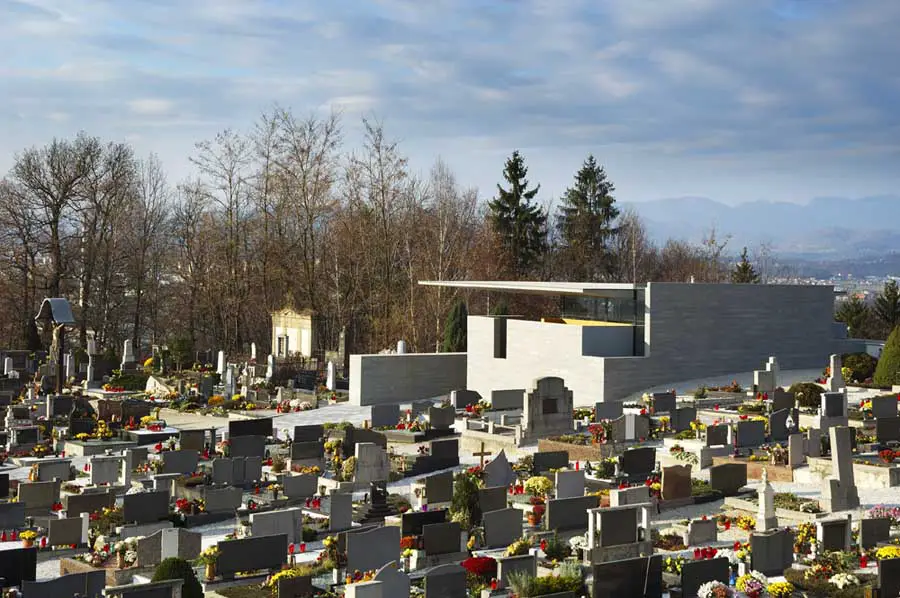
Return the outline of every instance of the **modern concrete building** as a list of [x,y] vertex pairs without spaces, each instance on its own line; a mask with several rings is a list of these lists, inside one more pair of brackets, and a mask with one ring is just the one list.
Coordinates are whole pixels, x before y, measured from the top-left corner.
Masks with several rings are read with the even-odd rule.
[[558,375],[573,392],[575,405],[590,405],[600,401],[620,401],[630,395],[663,384],[748,371],[762,367],[769,356],[776,356],[782,370],[826,367],[829,354],[865,350],[859,342],[846,339],[846,327],[833,321],[834,295],[833,286],[665,283],[628,284],[477,281],[422,281],[423,285],[497,292],[535,294],[559,297],[559,314],[535,322],[513,317],[468,316],[466,386],[487,398],[497,391],[530,389],[533,379]]

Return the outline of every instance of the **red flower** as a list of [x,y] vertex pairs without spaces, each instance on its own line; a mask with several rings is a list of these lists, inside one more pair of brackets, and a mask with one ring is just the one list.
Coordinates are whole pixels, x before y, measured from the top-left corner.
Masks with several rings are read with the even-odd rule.
[[496,560],[490,557],[483,557],[471,557],[461,562],[461,566],[468,572],[473,575],[484,578],[496,576],[497,566]]
[[294,554],[295,550],[295,544],[293,543],[292,542],[289,546],[289,554]]
[[646,415],[647,413],[647,412],[646,408],[642,408],[640,411],[640,415]]
[[547,544],[546,540],[541,540],[540,545],[540,549],[543,551],[545,551],[547,546]]
[[714,407],[715,410],[718,411],[720,406],[718,405],[720,404],[715,404]]
[[701,549],[699,548],[695,548],[693,552],[694,556],[695,561],[696,560],[701,558]]
[[736,551],[740,550],[741,544],[739,541],[735,541],[733,546],[733,550]]

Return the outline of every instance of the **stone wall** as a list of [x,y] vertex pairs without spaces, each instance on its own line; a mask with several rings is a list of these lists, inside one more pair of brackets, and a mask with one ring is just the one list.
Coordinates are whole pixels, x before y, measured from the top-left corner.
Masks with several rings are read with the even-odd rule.
[[466,353],[447,353],[433,354],[420,354],[350,355],[350,404],[363,406],[387,403],[398,403],[449,395],[450,391],[466,387]]

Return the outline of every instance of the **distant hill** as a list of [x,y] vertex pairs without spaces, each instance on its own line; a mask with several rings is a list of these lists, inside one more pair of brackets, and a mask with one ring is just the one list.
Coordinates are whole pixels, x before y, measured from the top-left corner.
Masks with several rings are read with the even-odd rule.
[[[805,204],[757,201],[731,206],[703,197],[684,197],[622,204],[633,208],[644,220],[653,239],[660,243],[671,237],[699,242],[714,226],[719,236],[730,235],[729,253],[737,254],[743,246],[753,247],[767,241],[779,258],[808,262],[844,262],[848,260],[871,265],[892,252],[900,252],[900,196],[873,196],[856,199],[838,198],[816,198]],[[892,258],[885,267],[893,268],[900,260]]]

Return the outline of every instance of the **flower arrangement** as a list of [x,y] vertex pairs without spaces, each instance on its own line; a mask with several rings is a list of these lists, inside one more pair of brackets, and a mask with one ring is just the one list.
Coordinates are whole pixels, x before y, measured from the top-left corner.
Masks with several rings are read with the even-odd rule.
[[679,556],[674,557],[667,557],[663,563],[663,570],[669,573],[679,574],[680,575],[682,571],[684,560],[684,558]]
[[805,555],[810,553],[812,545],[816,543],[816,528],[814,523],[806,522],[798,524],[794,544],[794,552],[798,554]]
[[23,540],[27,540],[34,541],[37,537],[37,533],[31,530],[27,530],[19,533],[19,539]]
[[733,596],[732,590],[727,586],[721,582],[717,581],[711,581],[701,585],[698,590],[697,598],[729,598]]
[[371,570],[370,571],[362,572],[358,570],[353,570],[355,571],[351,574],[348,573],[345,577],[345,584],[350,585],[354,583],[366,582],[371,581],[374,579],[376,572]]
[[771,598],[791,598],[795,589],[794,585],[789,582],[786,581],[782,582],[775,582],[768,585],[767,590],[768,593]]
[[887,518],[891,519],[891,526],[897,526],[900,522],[900,507],[890,507],[883,505],[876,505],[867,512],[867,518]]
[[305,569],[297,568],[291,568],[280,571],[269,577],[263,585],[267,589],[273,592],[277,591],[279,580],[291,579],[308,575],[308,573]]
[[834,573],[833,569],[829,564],[815,563],[804,572],[804,579],[808,581],[819,582],[826,582]]
[[757,571],[751,571],[751,572],[741,576],[736,581],[735,586],[737,590],[746,594],[748,598],[762,598],[768,586],[768,580],[765,575]]
[[841,590],[854,586],[860,585],[860,581],[859,578],[852,574],[844,573],[838,573],[829,579],[829,583]]
[[482,556],[478,557],[471,557],[464,560],[459,564],[469,573],[477,577],[484,579],[488,579],[494,577],[497,571],[497,561],[491,557]]
[[755,529],[756,521],[752,516],[746,515],[742,515],[737,518],[735,523],[741,530],[748,531],[752,531]]
[[417,549],[418,545],[418,537],[411,535],[402,537],[400,541],[400,546],[401,550],[413,549]]
[[220,395],[211,395],[206,403],[210,406],[216,406],[224,404],[224,397]]
[[524,483],[524,490],[533,496],[545,496],[549,491],[553,489],[553,482],[548,478],[541,476],[533,476]]
[[80,441],[84,441],[89,439],[92,436],[90,434],[82,432],[75,435],[75,439]]
[[900,452],[896,452],[890,449],[885,449],[880,451],[879,451],[878,455],[882,462],[889,464],[894,462],[897,457],[900,456]]
[[879,548],[875,551],[875,555],[877,560],[885,560],[889,559],[900,558],[900,546],[894,545],[888,545]]
[[220,552],[217,546],[213,545],[202,551],[196,560],[197,564],[204,565],[215,564],[220,554]]
[[531,547],[531,542],[526,538],[520,538],[508,546],[506,550],[506,556],[519,556],[528,554]]

